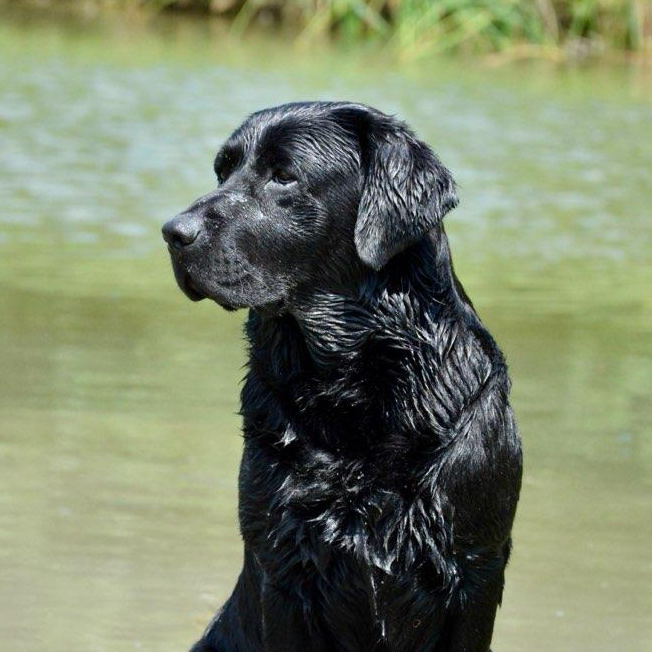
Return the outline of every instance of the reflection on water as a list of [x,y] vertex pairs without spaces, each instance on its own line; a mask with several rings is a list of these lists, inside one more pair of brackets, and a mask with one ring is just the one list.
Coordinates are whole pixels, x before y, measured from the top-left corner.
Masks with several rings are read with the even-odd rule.
[[447,220],[460,277],[508,356],[514,380],[514,401],[526,448],[525,484],[515,533],[515,552],[494,643],[498,652],[645,652],[652,649],[652,404],[652,227],[649,186],[652,109],[644,75],[627,69],[558,71],[540,65],[494,70],[454,61],[402,70],[362,53],[300,56],[261,38],[238,46],[200,23],[90,27],[25,22],[14,17],[0,25],[0,340],[3,349],[0,394],[0,637],[26,652],[157,650],[184,650],[230,590],[240,563],[235,484],[240,447],[237,393],[245,354],[240,339],[242,313],[228,314],[207,303],[191,304],[176,290],[158,229],[163,220],[212,186],[211,158],[220,141],[250,110],[303,98],[354,98],[402,115],[434,146],[460,181],[462,204]]

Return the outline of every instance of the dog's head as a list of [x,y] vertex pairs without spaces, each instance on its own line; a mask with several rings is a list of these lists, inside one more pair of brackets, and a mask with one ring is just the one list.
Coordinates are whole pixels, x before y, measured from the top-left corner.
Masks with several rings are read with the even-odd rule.
[[425,236],[457,202],[454,180],[427,145],[417,139],[403,123],[365,105],[342,102],[290,104],[259,112],[248,118],[228,139],[214,159],[218,186],[164,225],[163,234],[170,251],[176,278],[183,291],[194,301],[207,297],[228,308],[249,307],[279,311],[291,308],[294,295],[306,289],[345,284],[366,268],[379,272],[390,259]]

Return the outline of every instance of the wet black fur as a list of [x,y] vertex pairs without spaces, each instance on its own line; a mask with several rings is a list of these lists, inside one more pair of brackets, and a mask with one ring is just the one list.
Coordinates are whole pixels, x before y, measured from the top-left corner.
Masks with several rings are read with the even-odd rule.
[[204,652],[312,651],[487,652],[502,591],[521,476],[520,444],[508,396],[510,384],[504,359],[455,277],[441,217],[458,203],[453,180],[431,150],[398,121],[368,107],[347,103],[307,103],[282,106],[253,115],[228,140],[215,161],[222,184],[165,227],[178,281],[193,300],[208,296],[227,308],[248,306],[249,367],[242,395],[245,440],[239,483],[239,514],[244,546],[244,567],[232,595],[193,650]]

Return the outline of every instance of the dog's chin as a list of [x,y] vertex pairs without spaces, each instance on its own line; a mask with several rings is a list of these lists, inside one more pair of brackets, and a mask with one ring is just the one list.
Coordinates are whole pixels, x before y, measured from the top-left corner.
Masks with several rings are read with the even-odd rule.
[[236,305],[229,302],[223,299],[213,298],[213,301],[219,306],[225,310],[231,312],[233,312],[243,308],[245,308],[248,306],[240,305]]
[[278,316],[285,311],[285,301],[281,298],[262,297],[246,295],[241,295],[231,290],[221,290],[221,289],[206,295],[222,308],[228,311],[235,311],[241,309],[251,309],[265,317],[269,317]]
[[285,313],[285,304],[283,300],[279,300],[261,303],[240,300],[230,297],[219,297],[215,296],[210,298],[222,308],[230,312],[236,311],[242,309],[250,309],[264,317],[275,317]]

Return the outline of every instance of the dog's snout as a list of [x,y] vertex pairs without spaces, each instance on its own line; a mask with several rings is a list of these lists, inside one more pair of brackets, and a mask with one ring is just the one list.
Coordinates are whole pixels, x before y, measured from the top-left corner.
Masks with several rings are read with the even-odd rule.
[[200,220],[192,215],[186,214],[182,214],[173,218],[164,224],[162,231],[164,240],[171,246],[177,248],[185,247],[193,243],[197,238],[201,230]]

